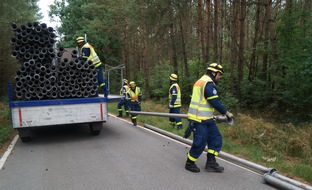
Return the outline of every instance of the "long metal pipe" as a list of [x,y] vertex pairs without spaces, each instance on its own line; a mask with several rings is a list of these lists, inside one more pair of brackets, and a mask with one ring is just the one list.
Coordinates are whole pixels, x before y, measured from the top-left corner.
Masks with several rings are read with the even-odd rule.
[[302,188],[306,190],[312,190],[312,186],[310,186],[301,182],[297,181],[287,177],[280,174],[276,171],[272,172],[274,173],[271,173],[272,176],[278,179],[294,185],[298,187]]
[[[255,163],[245,160],[222,151],[220,151],[219,156],[221,158],[229,161],[234,162],[237,164],[248,168],[263,175],[263,180],[264,182],[273,186],[281,189],[298,190],[312,190],[312,187],[306,184],[300,182],[279,174],[276,170],[277,169],[269,168],[265,167]],[[191,146],[192,145],[192,141],[188,139],[185,139],[177,135],[163,130],[148,124],[144,124],[144,127],[157,132],[164,135],[172,138],[189,145]],[[165,117],[182,118],[187,118],[187,114],[175,114],[167,113],[151,112],[131,111],[128,113],[136,114]],[[207,148],[204,150],[207,151]]]
[[302,190],[304,189],[290,183],[288,183],[275,177],[268,173],[267,173],[263,175],[263,181],[268,184],[273,186],[279,189],[286,190]]
[[135,111],[131,111],[128,113],[132,114],[130,113],[142,115],[154,116],[165,117],[178,118],[182,118],[186,119],[187,118],[187,114],[179,114],[167,113],[155,112],[151,112]]
[[[187,114],[178,114],[168,113],[152,112],[133,111],[128,112],[131,114],[131,113],[135,114],[142,115],[156,116],[163,117],[178,118],[182,118],[187,119]],[[232,118],[227,118],[226,116],[222,115],[217,115],[212,118],[218,122],[225,122],[229,124],[229,125],[233,125],[234,123],[234,119]]]

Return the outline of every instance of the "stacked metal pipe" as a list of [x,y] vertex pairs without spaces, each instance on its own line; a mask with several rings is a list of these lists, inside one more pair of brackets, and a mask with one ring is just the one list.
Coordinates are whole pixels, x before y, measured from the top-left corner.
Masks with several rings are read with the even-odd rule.
[[58,76],[59,97],[62,98],[88,97],[92,97],[97,95],[97,82],[98,84],[97,76],[97,72],[92,62],[82,62],[77,59],[69,60],[66,58],[60,62],[58,69],[59,77]]
[[48,26],[45,23],[33,22],[18,26],[15,23],[11,24],[11,28],[15,33],[11,40],[13,46],[12,55],[14,57],[19,61],[20,65],[19,69],[16,73],[15,79],[15,95],[18,100],[37,100],[63,98],[88,97],[92,97],[97,95],[97,73],[94,65],[90,62],[86,62],[86,63],[79,61],[77,49],[71,53],[73,59],[64,58],[62,61],[61,57],[64,52],[64,48],[54,48],[56,35],[53,28]]

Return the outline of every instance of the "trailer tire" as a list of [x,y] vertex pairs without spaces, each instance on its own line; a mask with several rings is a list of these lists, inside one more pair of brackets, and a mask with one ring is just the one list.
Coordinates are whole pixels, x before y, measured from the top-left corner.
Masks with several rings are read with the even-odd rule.
[[23,143],[27,143],[27,142],[31,141],[31,137],[29,136],[27,137],[20,137],[20,139]]
[[100,134],[102,127],[103,123],[102,122],[99,122],[95,123],[91,123],[89,124],[91,133],[91,135],[96,136]]
[[100,131],[93,131],[90,133],[94,136],[96,136],[100,134]]
[[30,128],[23,128],[21,129],[17,129],[18,131],[20,140],[24,143],[28,142],[32,140],[32,133]]

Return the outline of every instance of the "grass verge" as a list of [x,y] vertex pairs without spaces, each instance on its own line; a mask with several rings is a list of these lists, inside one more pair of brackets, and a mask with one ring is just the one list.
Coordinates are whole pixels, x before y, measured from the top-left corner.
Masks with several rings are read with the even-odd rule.
[[0,98],[0,150],[9,139],[13,133],[14,131],[12,127],[11,126],[10,116],[10,112],[7,101],[5,98]]

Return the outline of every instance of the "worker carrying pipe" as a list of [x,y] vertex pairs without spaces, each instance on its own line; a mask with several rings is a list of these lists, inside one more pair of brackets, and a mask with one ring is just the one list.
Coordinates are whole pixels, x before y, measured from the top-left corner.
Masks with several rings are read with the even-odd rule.
[[188,112],[188,119],[190,123],[190,127],[194,128],[193,133],[193,143],[191,148],[187,156],[187,160],[185,165],[185,169],[192,172],[198,173],[200,170],[195,163],[204,150],[207,144],[208,149],[207,152],[207,159],[205,169],[208,172],[223,172],[224,168],[217,163],[215,158],[221,150],[222,146],[222,137],[217,126],[213,116],[215,109],[222,114],[229,118],[234,118],[233,114],[228,111],[222,104],[220,100],[218,95],[218,91],[216,86],[218,81],[223,74],[223,68],[220,64],[216,63],[211,63],[207,68],[206,73],[198,80],[197,80],[193,86],[192,96]]

